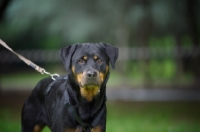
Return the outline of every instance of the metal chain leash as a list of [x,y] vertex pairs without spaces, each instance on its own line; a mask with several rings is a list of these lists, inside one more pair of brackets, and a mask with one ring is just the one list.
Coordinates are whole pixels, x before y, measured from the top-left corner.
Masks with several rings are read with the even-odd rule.
[[56,73],[52,74],[49,72],[48,72],[43,68],[42,68],[34,63],[27,59],[21,55],[12,50],[5,42],[0,39],[0,44],[13,53],[19,57],[17,58],[19,58],[23,61],[28,65],[35,69],[37,71],[41,73],[41,74],[45,74],[50,75],[53,80],[55,80],[55,77],[59,77],[60,75]]

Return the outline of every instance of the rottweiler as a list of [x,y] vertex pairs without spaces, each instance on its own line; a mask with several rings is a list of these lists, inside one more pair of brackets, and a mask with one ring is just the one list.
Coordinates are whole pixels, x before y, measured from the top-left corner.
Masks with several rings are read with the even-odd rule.
[[57,77],[54,81],[50,78],[46,78],[41,80],[36,86],[33,90],[31,94],[26,100],[23,106],[22,113],[22,132],[41,132],[44,126],[48,126],[52,132],[106,132],[106,84],[108,80],[109,76],[109,63],[114,70],[115,66],[115,63],[118,57],[118,48],[115,47],[109,44],[99,43],[83,43],[81,44],[77,43],[64,48],[60,49],[59,53],[62,61],[67,72],[66,76]]

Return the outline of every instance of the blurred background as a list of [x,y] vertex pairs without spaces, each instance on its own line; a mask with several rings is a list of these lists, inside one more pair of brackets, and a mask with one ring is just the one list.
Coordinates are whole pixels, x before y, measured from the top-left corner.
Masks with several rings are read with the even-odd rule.
[[[14,50],[50,72],[62,75],[67,74],[59,58],[58,50],[63,47],[79,42],[80,43],[90,42],[97,43],[101,42],[105,43],[109,43],[119,48],[119,57],[116,64],[116,69],[111,71],[110,79],[107,87],[108,105],[108,112],[107,131],[112,132],[200,132],[200,23],[200,0],[105,0],[98,0],[94,1],[86,0],[82,1],[78,0],[5,0],[0,0],[0,38],[8,44]],[[30,93],[39,80],[49,75],[42,75],[27,65],[0,45],[0,132],[8,132],[21,131],[20,121],[21,109],[24,101]],[[47,127],[44,131],[49,132]]]

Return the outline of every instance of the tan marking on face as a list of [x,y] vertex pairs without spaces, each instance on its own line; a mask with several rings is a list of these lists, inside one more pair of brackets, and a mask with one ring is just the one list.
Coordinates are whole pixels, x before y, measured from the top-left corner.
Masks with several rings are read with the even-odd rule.
[[78,74],[77,73],[76,78],[77,82],[82,85],[82,81],[83,75],[82,73]]
[[84,58],[82,59],[87,60],[87,56],[86,55],[82,57]]
[[102,132],[102,127],[101,126],[97,126],[93,128],[92,131],[93,132]]
[[34,132],[42,132],[43,127],[42,127],[39,125],[35,125],[33,131]]
[[80,90],[81,95],[89,102],[90,102],[94,99],[92,98],[99,93],[99,87],[97,86],[93,86],[91,87],[81,87]]
[[99,74],[101,82],[102,83],[103,83],[107,74],[109,70],[109,66],[106,66],[106,73],[104,73],[100,72]]
[[109,66],[107,64],[106,66],[106,73],[104,73],[100,72],[99,74],[101,82],[101,85],[103,83],[107,74],[109,70]]
[[76,67],[72,66],[72,73],[75,74],[75,68]]
[[95,60],[99,57],[97,55],[94,55],[94,60]]
[[100,75],[101,84],[103,82],[105,78],[105,74],[100,72],[99,76]]
[[109,70],[109,66],[107,64],[106,66],[106,74],[107,74]]

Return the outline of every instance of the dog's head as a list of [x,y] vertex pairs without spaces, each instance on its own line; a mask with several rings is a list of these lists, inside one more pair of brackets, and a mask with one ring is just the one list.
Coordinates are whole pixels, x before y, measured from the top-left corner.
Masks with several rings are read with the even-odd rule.
[[[85,97],[88,97],[88,100],[91,101],[94,95],[98,94],[99,91],[107,76],[109,72],[109,61],[111,64],[112,68],[115,68],[115,63],[118,57],[118,48],[114,47],[109,44],[104,44],[102,43],[98,44],[88,43],[85,43],[81,44],[75,44],[61,49],[60,51],[60,55],[65,66],[66,70],[70,70],[72,72],[73,76],[80,88],[81,95]],[[88,94],[91,94],[91,97],[88,96]]]

